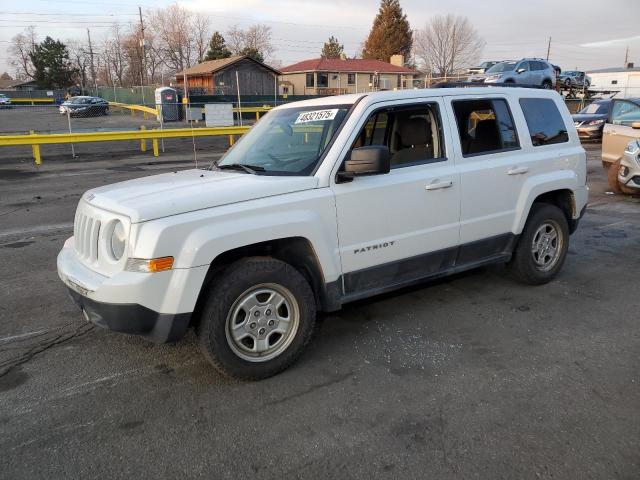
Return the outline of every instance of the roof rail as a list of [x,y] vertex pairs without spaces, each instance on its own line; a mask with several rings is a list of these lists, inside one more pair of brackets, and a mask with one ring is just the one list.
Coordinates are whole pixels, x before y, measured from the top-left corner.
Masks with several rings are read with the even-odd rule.
[[490,83],[470,82],[458,81],[460,82],[453,81],[455,82],[445,82],[434,85],[430,88],[462,88],[485,87],[489,88],[492,87],[500,87],[521,88],[525,88],[542,89],[543,87],[539,85],[510,83]]

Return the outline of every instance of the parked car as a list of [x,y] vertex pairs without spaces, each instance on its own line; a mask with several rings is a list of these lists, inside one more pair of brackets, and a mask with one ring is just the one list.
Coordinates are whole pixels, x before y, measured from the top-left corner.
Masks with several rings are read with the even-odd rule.
[[617,185],[622,193],[633,194],[640,194],[640,115],[632,113],[629,117],[632,127],[638,131],[638,137],[627,144],[617,174]]
[[468,74],[482,74],[488,69],[498,63],[500,62],[496,61],[484,61],[486,62],[482,62],[479,66],[469,68],[467,71]]
[[[602,158],[603,166],[608,169],[608,177],[609,185],[615,193],[638,193],[636,185],[639,179],[636,174],[636,170],[633,163],[629,161],[629,157],[633,157],[633,153],[628,152],[628,147],[640,138],[640,98],[629,98],[625,99],[614,99],[611,107],[609,121],[604,125],[602,140]],[[638,160],[636,155],[634,162]]]
[[473,75],[468,79],[472,82],[485,83],[512,83],[535,86],[540,86],[546,89],[551,89],[555,87],[556,81],[556,73],[554,67],[547,61],[540,59],[523,59],[519,61],[505,61],[497,64],[488,69],[484,74],[478,75]]
[[59,108],[59,112],[66,115],[68,111],[71,116],[81,116],[85,117],[89,116],[106,115],[109,113],[109,103],[105,100],[99,97],[83,96],[75,96],[77,97],[72,97],[62,103]]
[[11,98],[7,96],[4,94],[0,94],[0,108],[11,108],[12,105]]
[[559,75],[558,80],[564,87],[568,88],[589,89],[591,84],[591,79],[587,76],[585,72],[579,71],[565,71]]
[[581,139],[590,140],[597,140],[601,139],[605,123],[608,121],[613,100],[609,99],[601,99],[594,101],[572,116],[578,134]]
[[291,365],[301,354],[315,330],[317,311],[336,311],[346,303],[483,265],[504,262],[519,281],[537,286],[556,278],[565,260],[569,242],[587,205],[586,156],[561,96],[552,91],[496,87],[405,90],[326,97],[285,104],[271,110],[210,169],[185,170],[98,187],[85,193],[77,206],[73,236],[66,241],[56,261],[59,275],[87,320],[110,330],[142,335],[157,342],[176,341],[194,326],[201,350],[214,367],[228,376],[254,380],[274,375]]

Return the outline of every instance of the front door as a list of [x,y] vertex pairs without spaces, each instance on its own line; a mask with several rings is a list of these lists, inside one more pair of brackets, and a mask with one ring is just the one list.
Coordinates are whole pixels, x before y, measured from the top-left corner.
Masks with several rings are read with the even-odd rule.
[[619,99],[614,101],[611,111],[611,123],[606,124],[603,131],[602,148],[602,159],[607,162],[614,163],[622,158],[626,145],[632,140],[640,137],[640,130],[632,128],[631,124],[640,120],[640,106],[627,100]]
[[333,184],[337,210],[339,245],[346,297],[356,297],[399,286],[451,268],[457,251],[459,232],[459,177],[447,146],[451,141],[449,129],[443,127],[441,99],[420,103],[413,102],[402,106],[380,106],[371,108],[361,129],[353,141],[352,148],[369,145],[384,145],[390,149],[392,166],[390,173],[356,178],[350,182]]

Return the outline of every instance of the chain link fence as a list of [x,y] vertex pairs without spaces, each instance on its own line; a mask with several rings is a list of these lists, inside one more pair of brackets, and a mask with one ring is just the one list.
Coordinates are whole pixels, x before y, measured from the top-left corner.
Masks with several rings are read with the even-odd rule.
[[[178,102],[163,105],[163,115],[157,115],[153,88],[139,89],[106,88],[97,90],[100,96],[82,96],[69,98],[65,100],[58,95],[53,97],[36,97],[43,92],[32,92],[28,98],[34,102],[19,100],[14,97],[9,105],[0,105],[0,135],[24,135],[32,133],[53,134],[99,132],[121,132],[141,130],[189,129],[193,130],[207,126],[205,105],[212,103],[226,105],[233,114],[231,120],[227,119],[225,125],[251,126],[274,105],[300,98],[263,98],[258,96],[241,98],[240,109],[237,101],[230,96],[192,96],[189,103]],[[41,149],[43,158],[52,160],[59,156],[87,161],[137,155],[145,155],[152,158],[151,142],[139,140],[121,140],[111,142],[45,145]],[[218,136],[193,136],[158,140],[160,157],[210,162],[220,157],[238,137]],[[0,147],[0,159],[25,160],[32,159],[31,147]],[[583,99],[566,100],[572,114],[589,104],[589,100]],[[47,99],[38,103],[37,99]],[[142,103],[143,92],[145,99]]]

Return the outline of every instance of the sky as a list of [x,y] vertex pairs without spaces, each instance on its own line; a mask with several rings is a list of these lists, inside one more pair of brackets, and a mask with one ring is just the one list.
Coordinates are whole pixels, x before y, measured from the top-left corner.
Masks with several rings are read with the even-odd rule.
[[[577,69],[586,70],[624,65],[625,49],[629,47],[629,60],[640,66],[640,0],[511,0],[400,0],[413,30],[421,29],[433,15],[450,13],[467,16],[486,43],[481,60],[517,59],[523,57],[545,57],[550,36],[551,40],[550,60],[565,70]],[[378,0],[180,0],[179,4],[209,18],[213,30],[225,31],[234,24],[243,27],[262,22],[272,28],[272,38],[275,49],[273,57],[285,65],[309,58],[317,58],[323,43],[332,34],[345,46],[345,52],[350,56],[359,54],[379,6]],[[24,0],[18,1],[0,0],[0,71],[10,71],[8,50],[10,38],[30,25],[35,25],[40,39],[48,35],[63,41],[71,39],[86,40],[86,28],[90,29],[93,43],[99,47],[111,23],[118,21],[122,23],[138,22],[138,5],[145,10],[166,6],[176,1],[162,0]]]

